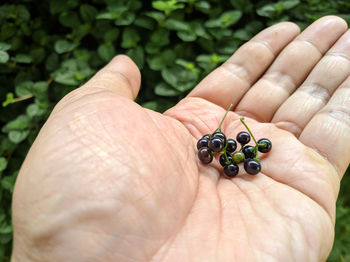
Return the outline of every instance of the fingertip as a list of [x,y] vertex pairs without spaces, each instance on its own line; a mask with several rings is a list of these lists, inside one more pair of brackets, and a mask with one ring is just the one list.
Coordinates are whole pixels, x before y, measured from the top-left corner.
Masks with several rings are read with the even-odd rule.
[[300,28],[296,23],[288,21],[284,21],[286,22],[281,22],[274,25],[272,25],[281,30],[287,30],[293,33],[298,34],[299,34],[301,30],[300,29]]
[[348,25],[346,21],[342,18],[338,16],[334,15],[326,15],[328,16],[324,16],[315,21],[316,22],[320,23],[320,22],[325,24],[334,24],[338,26],[343,28],[343,30],[346,30],[348,27]]
[[136,97],[140,87],[141,81],[141,75],[140,71],[138,67],[132,59],[126,55],[121,54],[114,57],[109,63],[106,67],[109,70],[116,72],[116,73],[124,76],[130,84],[131,90],[133,95],[135,99]]

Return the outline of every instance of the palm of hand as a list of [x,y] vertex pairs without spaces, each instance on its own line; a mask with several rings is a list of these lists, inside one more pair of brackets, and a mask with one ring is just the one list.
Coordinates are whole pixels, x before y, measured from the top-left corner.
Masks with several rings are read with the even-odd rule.
[[[279,123],[263,123],[247,118],[247,122],[256,137],[267,137],[273,142],[273,149],[267,156],[262,158],[262,172],[255,176],[240,175],[231,180],[220,178],[221,167],[217,164],[206,166],[198,162],[195,145],[197,140],[203,135],[216,129],[225,111],[222,107],[201,98],[188,97],[163,115],[140,107],[130,100],[106,91],[99,91],[76,99],[73,94],[72,104],[56,108],[32,149],[31,154],[22,167],[21,173],[28,173],[30,157],[36,161],[45,161],[46,166],[34,165],[33,176],[29,178],[21,177],[16,185],[17,197],[22,202],[16,206],[32,206],[26,211],[27,218],[17,218],[17,225],[33,220],[30,232],[36,244],[48,243],[53,249],[40,247],[43,252],[35,259],[56,258],[49,261],[266,261],[313,261],[324,260],[329,253],[333,239],[334,211],[338,187],[337,170],[323,157],[297,139],[294,134],[280,128]],[[222,128],[226,136],[234,138],[237,133],[244,129],[238,120],[241,112],[230,112]],[[26,196],[24,187],[30,187],[35,192],[38,187],[41,193]],[[18,231],[28,232],[28,228],[18,226]],[[51,173],[50,177],[44,177],[47,172]],[[17,242],[22,242],[21,237],[17,237]]]

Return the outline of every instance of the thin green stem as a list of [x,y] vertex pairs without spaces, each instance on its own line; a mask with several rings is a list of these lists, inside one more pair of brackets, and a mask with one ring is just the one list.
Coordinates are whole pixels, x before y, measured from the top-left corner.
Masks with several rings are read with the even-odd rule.
[[226,149],[228,145],[228,140],[226,140],[226,143],[224,149],[223,147],[223,151],[225,158],[226,165],[227,163],[228,165],[230,161],[229,160],[227,156],[227,152]]
[[244,117],[241,117],[240,119],[241,123],[245,126],[247,130],[253,139],[256,145],[257,148],[258,144],[254,136],[248,127],[245,123],[244,121]]
[[221,127],[223,123],[223,122],[231,108],[232,108],[233,104],[231,104],[227,110],[219,125],[219,126],[215,131],[215,132],[219,131],[217,132],[221,132]]

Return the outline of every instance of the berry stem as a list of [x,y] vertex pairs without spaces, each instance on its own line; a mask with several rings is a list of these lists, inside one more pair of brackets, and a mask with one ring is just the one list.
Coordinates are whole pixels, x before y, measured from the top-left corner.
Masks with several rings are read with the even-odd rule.
[[223,123],[223,122],[231,108],[232,108],[233,104],[230,104],[230,105],[221,121],[218,128],[214,131],[217,132],[221,132],[221,127]]
[[226,144],[223,151],[224,151],[224,153],[226,164],[229,164],[230,162],[227,156],[227,152],[226,149],[228,145],[228,140],[226,140]]
[[247,130],[253,139],[256,145],[257,148],[258,144],[254,136],[250,130],[249,128],[244,121],[244,117],[241,117],[240,119],[241,123],[245,126]]

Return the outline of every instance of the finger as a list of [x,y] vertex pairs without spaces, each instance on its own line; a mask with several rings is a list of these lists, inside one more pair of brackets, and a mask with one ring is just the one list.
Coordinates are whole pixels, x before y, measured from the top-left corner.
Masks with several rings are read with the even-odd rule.
[[131,99],[135,99],[138,93],[140,86],[141,77],[140,72],[138,68],[134,62],[128,57],[124,55],[120,55],[112,59],[110,63],[102,69],[91,79],[85,84],[85,87],[95,89],[106,89],[125,97]]
[[252,117],[261,122],[269,122],[278,108],[289,96],[304,80],[315,65],[323,55],[346,30],[347,26],[345,21],[339,17],[331,16],[327,16],[318,20],[311,25],[284,49],[261,79],[250,89],[240,102],[235,110],[241,114]]
[[325,107],[318,112],[305,127],[299,138],[301,142],[315,150],[327,159],[335,168],[340,176],[343,175],[350,161],[350,146],[349,148],[350,140],[350,77],[348,77],[342,85],[335,92]]
[[76,96],[82,96],[88,94],[95,93],[104,90],[108,90],[113,92],[121,96],[131,99],[135,99],[139,91],[141,78],[139,69],[133,61],[128,57],[124,55],[119,55],[114,58],[103,68],[99,71],[83,86],[76,90]]
[[199,83],[197,87],[188,95],[191,97],[200,97],[212,102],[226,109],[231,103],[235,106],[244,94],[251,86],[270,65],[278,54],[299,32],[299,28],[295,24],[288,22],[284,22],[270,27],[261,32],[248,42],[241,46],[233,56]]
[[320,110],[324,107],[335,90],[350,74],[350,31],[347,31],[337,42],[321,60],[312,71],[301,87],[297,89],[295,93],[287,99],[277,111],[272,120],[279,127],[293,133],[298,137],[311,118]]

